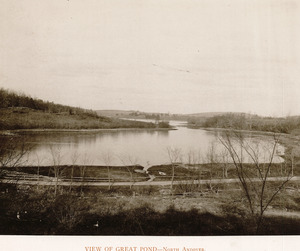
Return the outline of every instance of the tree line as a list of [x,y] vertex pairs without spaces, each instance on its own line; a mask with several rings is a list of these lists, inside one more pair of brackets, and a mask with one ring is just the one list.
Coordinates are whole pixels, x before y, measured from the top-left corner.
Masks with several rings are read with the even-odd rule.
[[300,116],[292,116],[283,118],[265,117],[261,117],[257,115],[237,114],[229,113],[227,114],[214,116],[206,119],[200,118],[192,118],[188,120],[190,125],[208,128],[228,128],[238,130],[242,130],[265,131],[279,133],[299,133],[300,127]]
[[0,108],[9,108],[24,107],[45,112],[52,113],[65,113],[71,115],[81,115],[83,114],[95,117],[98,117],[97,113],[94,111],[86,109],[58,104],[51,102],[31,97],[22,93],[19,93],[1,88],[0,89]]

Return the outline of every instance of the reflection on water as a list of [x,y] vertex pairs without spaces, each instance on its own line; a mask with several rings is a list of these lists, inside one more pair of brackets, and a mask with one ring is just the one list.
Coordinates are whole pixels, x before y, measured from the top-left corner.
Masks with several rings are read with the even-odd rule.
[[[221,134],[211,131],[206,131],[198,129],[190,129],[182,126],[182,122],[175,121],[171,121],[170,125],[177,126],[177,130],[165,130],[139,129],[92,131],[78,132],[54,132],[30,133],[30,142],[36,144],[33,150],[30,154],[28,164],[32,164],[49,165],[53,164],[53,150],[61,155],[60,164],[86,164],[87,158],[91,164],[98,165],[106,165],[103,156],[109,154],[112,160],[110,165],[134,164],[140,164],[146,167],[152,165],[170,163],[167,151],[169,147],[177,148],[181,150],[181,157],[180,161],[188,163],[203,163],[209,161],[209,155],[213,149],[215,155],[217,155],[220,161],[224,160],[224,148],[218,139]],[[271,148],[271,144],[268,140],[255,137],[251,139],[251,145],[255,146],[259,151],[261,160],[269,155],[267,150]],[[276,163],[281,159],[275,159]]]
[[[76,164],[86,164],[87,158],[91,164],[98,165],[105,165],[105,161],[103,160],[103,156],[109,154],[112,158],[110,165],[135,164],[140,164],[146,167],[159,164],[165,164],[170,162],[167,152],[167,147],[179,148],[182,155],[180,161],[188,163],[203,163],[209,161],[209,155],[213,149],[221,162],[221,157],[224,151],[224,147],[220,144],[217,133],[198,129],[191,129],[184,127],[178,127],[178,130],[166,130],[158,131],[146,129],[133,130],[113,130],[85,132],[72,132],[38,133],[30,134],[32,142],[37,144],[30,155],[28,164],[37,164],[38,161],[41,165],[53,165],[51,153],[51,148],[55,148],[61,155],[61,164],[72,164],[76,158]],[[271,142],[257,138],[251,138],[251,144],[257,145],[262,159],[267,156],[267,151],[270,147]],[[277,156],[276,162],[281,161]],[[245,162],[250,162],[246,159]]]
[[[82,158],[88,156],[93,160],[93,164],[104,165],[102,158],[103,155],[108,153],[113,156],[112,165],[121,165],[124,161],[128,161],[129,157],[136,159],[139,164],[153,163],[157,164],[166,162],[167,161],[157,157],[160,155],[160,150],[156,147],[156,143],[163,145],[165,140],[168,139],[170,131],[164,130],[160,131],[148,130],[139,130],[109,130],[97,132],[76,132],[34,133],[32,132],[30,142],[36,144],[30,156],[30,160],[28,164],[36,163],[38,158],[43,165],[51,165],[52,156],[51,155],[51,148],[55,148],[63,156],[61,164],[72,164],[71,157],[75,152],[78,156],[77,164],[84,164]],[[156,159],[156,161],[151,162],[151,159]]]

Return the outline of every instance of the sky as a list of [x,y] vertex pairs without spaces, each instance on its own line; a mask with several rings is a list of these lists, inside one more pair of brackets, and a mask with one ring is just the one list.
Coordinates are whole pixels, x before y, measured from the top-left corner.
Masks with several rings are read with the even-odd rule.
[[49,101],[96,110],[108,109],[136,110],[150,112],[190,113],[207,112],[244,112],[272,116],[300,115],[300,2],[296,0],[53,0],[38,1],[34,0],[0,0],[0,87],[20,92]]

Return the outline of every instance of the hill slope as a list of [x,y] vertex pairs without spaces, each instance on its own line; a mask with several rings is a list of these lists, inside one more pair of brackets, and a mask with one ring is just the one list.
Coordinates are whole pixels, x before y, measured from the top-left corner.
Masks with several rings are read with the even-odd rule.
[[154,128],[157,126],[152,123],[148,123],[132,121],[126,121],[114,118],[110,118],[103,116],[99,116],[95,111],[74,107],[57,104],[50,102],[32,98],[23,94],[19,94],[0,88],[0,130],[27,129],[93,129],[126,128]]

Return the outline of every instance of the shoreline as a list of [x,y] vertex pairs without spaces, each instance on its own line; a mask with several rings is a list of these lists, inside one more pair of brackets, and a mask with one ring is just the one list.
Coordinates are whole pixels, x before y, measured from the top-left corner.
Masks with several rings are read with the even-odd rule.
[[30,133],[55,133],[60,132],[58,133],[71,132],[83,132],[87,133],[92,132],[99,132],[116,131],[120,131],[141,130],[158,131],[162,131],[179,130],[176,128],[104,128],[100,129],[25,129],[5,130],[0,130],[0,135],[14,135],[17,133],[27,132]]
[[227,132],[225,131],[241,132],[251,134],[251,133],[259,135],[271,135],[269,136],[275,135],[292,136],[293,136],[292,134],[282,133],[278,133],[267,131],[248,130],[236,129],[225,128],[221,128],[199,127],[187,126],[187,128],[194,129],[199,129],[209,131],[222,131]]
[[283,146],[285,149],[284,154],[281,156],[284,160],[285,158],[285,157],[288,152],[288,148],[290,147],[295,148],[296,146],[296,144],[292,141],[300,139],[299,138],[299,137],[295,135],[291,134],[283,133],[278,133],[263,131],[258,131],[242,130],[222,128],[197,128],[200,129],[212,132],[212,131],[219,132],[226,132],[230,131],[237,132],[241,132],[246,134],[249,135],[253,134],[255,136],[268,137],[275,136],[279,137],[279,144]]

